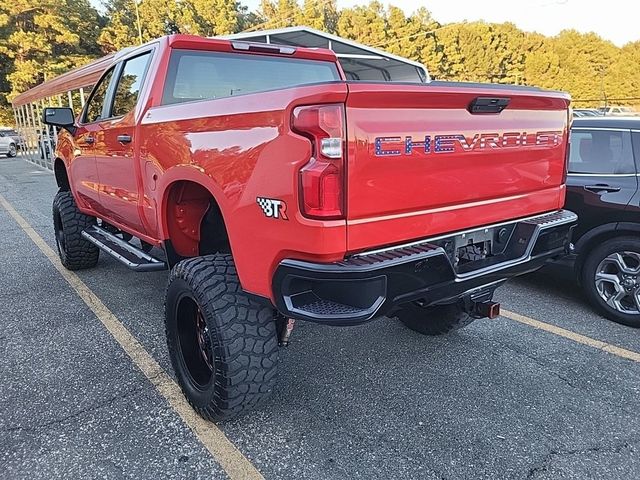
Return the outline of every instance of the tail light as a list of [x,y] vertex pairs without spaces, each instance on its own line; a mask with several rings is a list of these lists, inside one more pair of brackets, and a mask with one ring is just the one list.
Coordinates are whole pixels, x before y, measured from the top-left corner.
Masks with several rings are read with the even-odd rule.
[[310,160],[300,171],[300,202],[303,215],[313,218],[324,219],[337,219],[344,218],[344,173],[345,169],[344,140],[345,136],[344,127],[344,108],[339,104],[296,107],[292,119],[292,130],[308,138],[312,143],[312,156]]

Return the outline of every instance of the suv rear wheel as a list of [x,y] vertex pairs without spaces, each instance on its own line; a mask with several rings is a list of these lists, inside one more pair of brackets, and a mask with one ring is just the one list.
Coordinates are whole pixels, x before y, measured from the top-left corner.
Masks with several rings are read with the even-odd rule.
[[11,157],[16,157],[17,153],[17,149],[16,145],[12,143],[12,144],[9,145],[9,149],[7,155],[7,157],[13,158]]
[[227,420],[258,405],[268,398],[275,384],[278,359],[278,344],[276,330],[275,312],[271,307],[257,303],[242,290],[231,255],[216,254],[182,260],[172,269],[167,289],[165,308],[166,334],[172,364],[182,390],[192,407],[202,416],[213,421]]
[[640,327],[640,239],[636,237],[621,237],[606,241],[588,253],[585,258],[582,270],[582,284],[587,297],[594,307],[606,317],[616,322],[634,327]]
[[475,319],[456,304],[430,306],[426,307],[422,306],[418,303],[414,302],[405,306],[395,313],[401,322],[410,329],[422,334],[431,336],[445,334],[464,327],[470,324]]

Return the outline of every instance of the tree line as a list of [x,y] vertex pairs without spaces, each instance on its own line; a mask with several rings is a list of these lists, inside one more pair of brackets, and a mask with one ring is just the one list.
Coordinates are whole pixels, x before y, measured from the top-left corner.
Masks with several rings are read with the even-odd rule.
[[10,98],[43,81],[105,54],[167,34],[182,33],[210,36],[298,25],[305,25],[363,43],[425,64],[435,79],[523,84],[568,91],[578,106],[597,106],[605,101],[618,104],[640,104],[640,40],[619,47],[595,34],[566,30],[553,37],[523,31],[510,23],[465,22],[442,24],[424,7],[407,16],[401,8],[372,1],[367,5],[338,9],[335,0],[265,0],[255,12],[235,0],[105,0],[103,11],[99,11],[87,0],[11,0],[0,3],[0,123],[11,123]]

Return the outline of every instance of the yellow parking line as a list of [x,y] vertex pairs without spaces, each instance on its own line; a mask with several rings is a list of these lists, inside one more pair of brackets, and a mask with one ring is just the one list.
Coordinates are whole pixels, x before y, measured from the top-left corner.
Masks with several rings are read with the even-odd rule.
[[501,315],[512,320],[528,325],[571,340],[575,342],[589,346],[623,358],[631,360],[636,362],[640,362],[640,353],[622,348],[587,336],[576,333],[572,331],[525,316],[520,314],[505,310],[501,310]]
[[235,446],[216,425],[205,420],[195,413],[186,400],[176,382],[170,377],[120,321],[85,283],[74,273],[65,269],[60,262],[57,254],[1,194],[0,203],[9,214],[49,260],[58,271],[102,323],[131,359],[195,434],[200,441],[231,479],[244,479],[251,480],[264,478],[252,463]]

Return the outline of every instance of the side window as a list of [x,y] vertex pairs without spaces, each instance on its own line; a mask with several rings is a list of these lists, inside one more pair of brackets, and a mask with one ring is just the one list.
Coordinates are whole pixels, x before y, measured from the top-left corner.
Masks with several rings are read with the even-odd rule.
[[128,113],[134,109],[138,99],[139,94],[149,61],[151,54],[150,52],[128,60],[125,63],[115,92],[111,116],[116,117],[122,116]]
[[634,153],[636,164],[636,169],[639,174],[640,172],[640,131],[635,131],[632,135],[633,141],[633,145]]
[[632,148],[630,131],[621,130],[580,130],[576,129],[571,131],[571,146],[569,164],[569,173],[612,174],[631,174],[636,173]]
[[83,119],[83,123],[91,123],[97,121],[102,117],[102,113],[105,100],[110,81],[113,75],[113,69],[111,69],[101,80],[94,90],[89,99],[87,105]]

